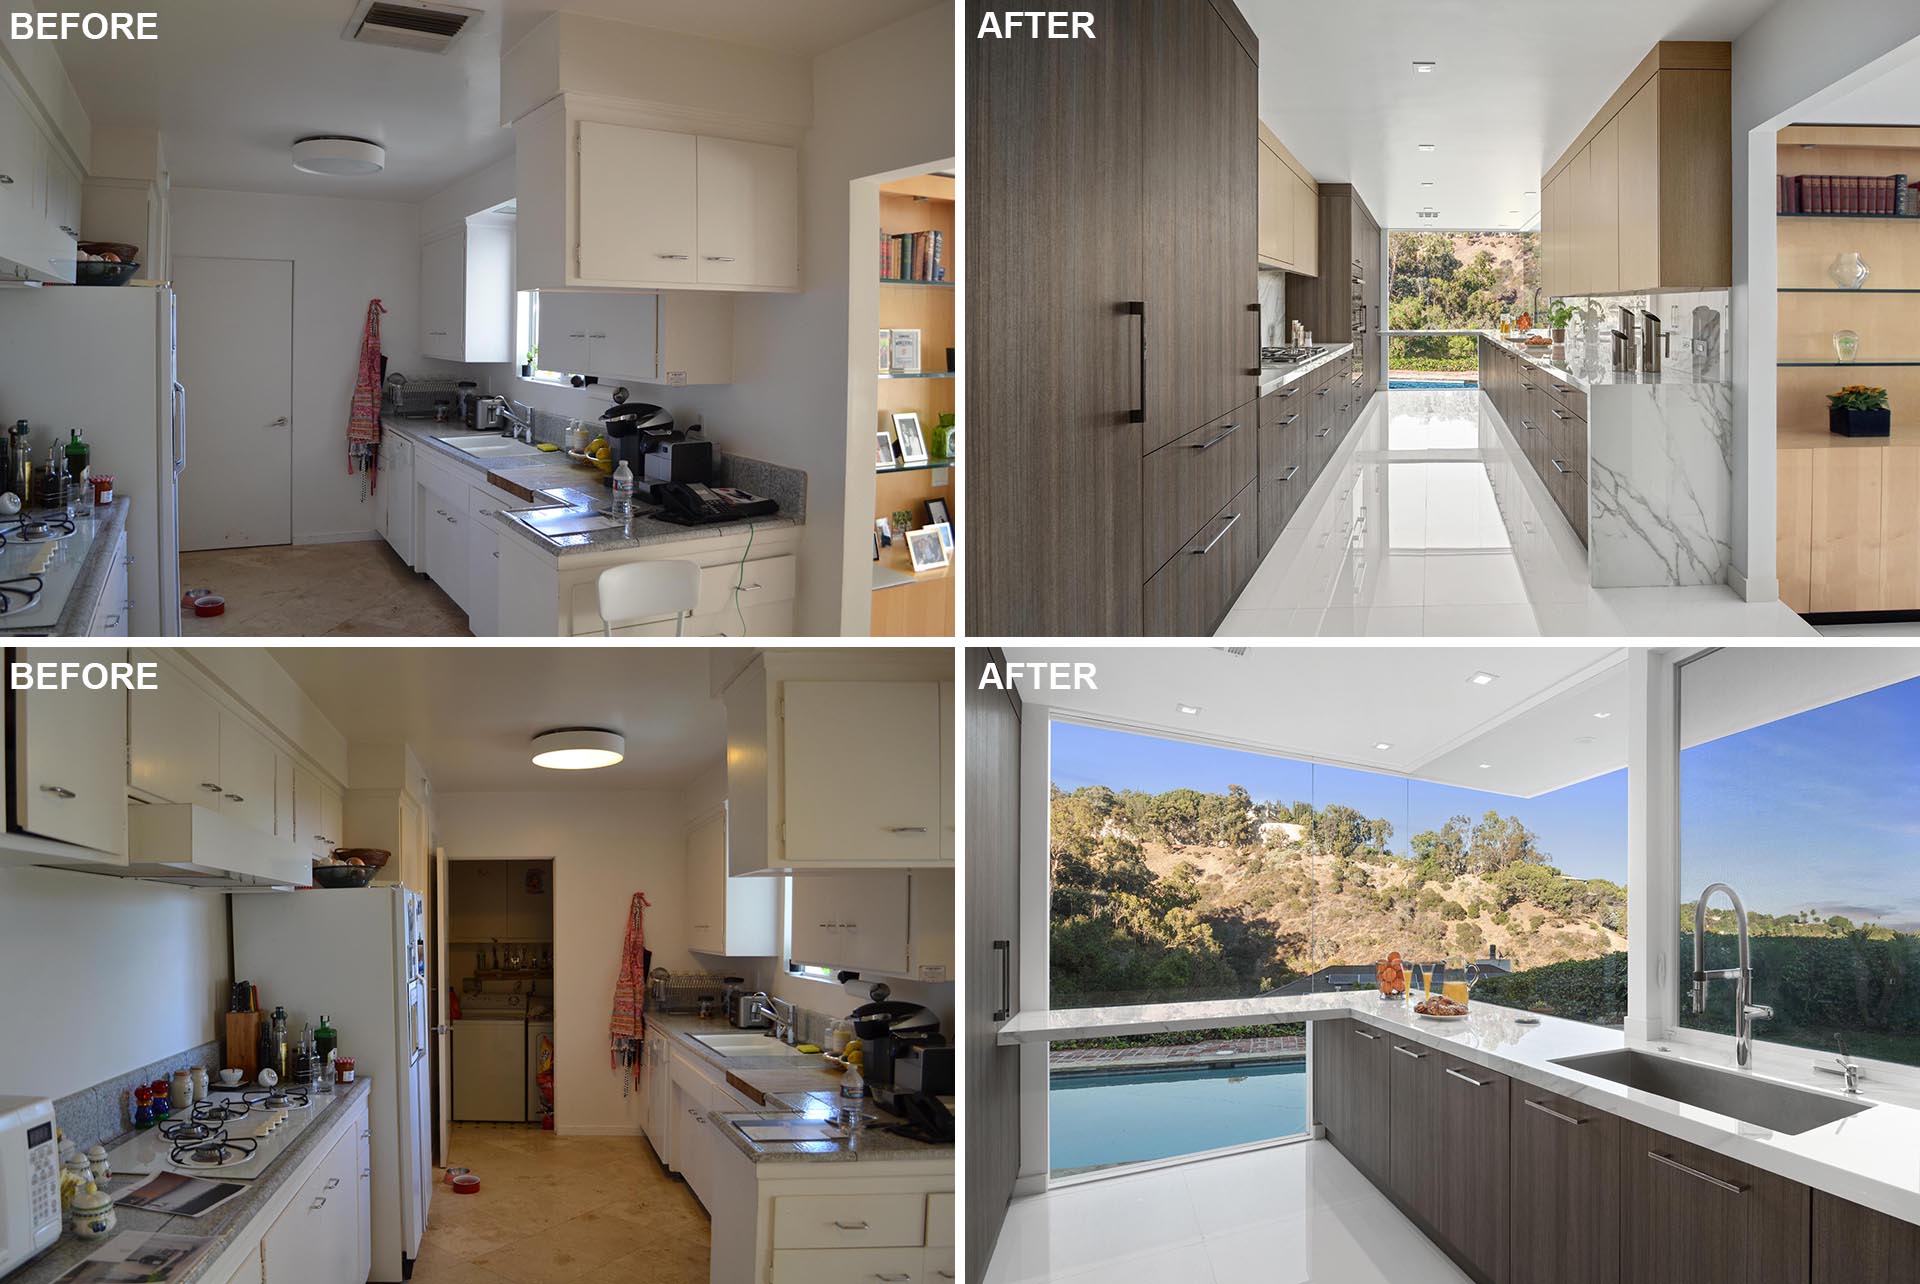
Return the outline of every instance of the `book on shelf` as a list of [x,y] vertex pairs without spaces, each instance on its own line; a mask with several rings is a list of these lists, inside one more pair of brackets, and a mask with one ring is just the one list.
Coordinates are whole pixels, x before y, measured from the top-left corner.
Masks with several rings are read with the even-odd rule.
[[884,279],[936,283],[948,280],[944,254],[944,232],[937,228],[908,233],[880,233],[880,272]]
[[1920,217],[1920,184],[1914,184],[1906,173],[1882,176],[1809,174],[1796,176],[1781,175],[1778,179],[1777,212],[1783,214],[1819,214],[1874,215],[1888,217]]

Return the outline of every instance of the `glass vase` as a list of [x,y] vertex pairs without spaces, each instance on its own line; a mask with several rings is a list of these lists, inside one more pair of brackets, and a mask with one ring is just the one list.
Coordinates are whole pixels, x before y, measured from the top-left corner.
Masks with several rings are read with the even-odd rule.
[[1832,333],[1832,341],[1839,363],[1852,364],[1858,356],[1860,337],[1857,333],[1849,329],[1842,329]]
[[1858,252],[1843,252],[1827,267],[1828,275],[1841,289],[1856,290],[1863,288],[1871,272],[1870,266],[1864,261]]

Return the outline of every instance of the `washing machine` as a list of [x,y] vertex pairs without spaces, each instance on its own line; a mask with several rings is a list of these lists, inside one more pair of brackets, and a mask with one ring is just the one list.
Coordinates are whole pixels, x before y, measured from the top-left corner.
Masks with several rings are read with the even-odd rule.
[[526,1073],[525,1090],[526,1094],[525,1117],[529,1122],[538,1122],[548,1108],[540,1081],[544,1067],[547,1074],[547,1092],[551,1092],[554,1022],[549,1014],[541,1018],[528,1020],[526,1024],[526,1046],[525,1059]]

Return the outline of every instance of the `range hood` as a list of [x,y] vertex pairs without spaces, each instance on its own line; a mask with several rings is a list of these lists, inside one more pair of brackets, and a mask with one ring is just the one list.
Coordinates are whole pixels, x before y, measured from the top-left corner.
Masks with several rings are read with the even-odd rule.
[[291,841],[264,834],[209,808],[195,805],[129,803],[128,862],[125,866],[103,866],[89,872],[232,892],[281,890],[311,884],[311,857]]

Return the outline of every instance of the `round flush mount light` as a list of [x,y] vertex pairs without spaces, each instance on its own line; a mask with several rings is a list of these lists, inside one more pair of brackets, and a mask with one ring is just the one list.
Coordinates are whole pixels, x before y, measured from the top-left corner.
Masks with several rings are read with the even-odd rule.
[[315,136],[298,140],[292,145],[291,154],[294,167],[304,172],[336,176],[368,176],[384,171],[386,154],[383,146],[366,140],[343,136]]
[[596,728],[561,728],[539,734],[532,739],[532,762],[539,767],[560,770],[591,770],[616,765],[624,759],[624,737],[620,733]]

